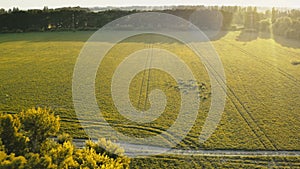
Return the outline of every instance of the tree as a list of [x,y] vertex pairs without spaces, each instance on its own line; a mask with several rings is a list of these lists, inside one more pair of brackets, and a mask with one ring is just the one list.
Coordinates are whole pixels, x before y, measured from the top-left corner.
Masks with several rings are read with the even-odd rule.
[[257,12],[257,8],[256,7],[252,8],[253,7],[249,7],[248,6],[247,11],[245,15],[245,24],[244,22],[245,28],[250,29],[258,29],[259,24],[259,20],[260,20],[259,16]]
[[291,27],[293,22],[291,18],[289,17],[280,17],[279,19],[278,17],[272,27],[273,28],[273,32],[277,35],[286,36],[287,34],[287,33]]
[[13,7],[12,13],[13,12],[19,12],[19,9],[17,7]]
[[43,10],[44,12],[48,12],[49,10],[48,6],[44,6]]
[[271,20],[273,24],[276,20],[279,14],[277,13],[279,13],[278,10],[276,10],[273,6],[272,11],[272,16]]
[[0,14],[5,14],[6,13],[5,9],[1,8],[0,10]]
[[270,19],[263,19],[265,20],[261,20],[259,23],[259,29],[261,32],[265,32],[270,33],[270,29],[271,23]]

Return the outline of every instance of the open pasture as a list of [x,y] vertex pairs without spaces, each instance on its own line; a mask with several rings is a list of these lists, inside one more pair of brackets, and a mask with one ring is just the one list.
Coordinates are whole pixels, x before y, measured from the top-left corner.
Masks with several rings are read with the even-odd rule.
[[[179,90],[184,88],[188,91],[197,88],[201,99],[199,112],[195,123],[187,136],[177,147],[188,149],[265,150],[300,150],[300,122],[299,118],[300,108],[300,65],[296,64],[300,59],[300,48],[283,46],[270,39],[258,39],[246,42],[235,40],[240,32],[229,32],[226,36],[211,42],[218,53],[225,69],[227,81],[227,98],[224,112],[221,121],[213,135],[203,144],[199,143],[198,139],[210,105],[210,85],[208,76],[205,68],[197,56],[185,45],[173,39],[159,36],[149,38],[158,40],[146,42],[150,35],[132,37],[116,45],[107,55],[101,64],[97,74],[96,83],[96,91],[97,100],[106,120],[117,130],[131,136],[144,137],[158,134],[167,129],[176,119],[180,104],[180,97]],[[78,138],[83,138],[87,137],[76,118],[72,101],[72,78],[74,66],[79,53],[85,42],[93,32],[50,32],[42,33],[0,34],[0,111],[15,113],[28,108],[37,106],[53,108],[60,116],[62,123],[61,130],[67,132]],[[159,70],[148,69],[137,74],[130,84],[130,99],[134,107],[139,110],[146,110],[150,107],[149,92],[154,89],[161,89],[167,96],[167,104],[163,114],[156,120],[150,123],[141,124],[127,120],[120,115],[114,106],[110,93],[111,80],[114,71],[124,58],[137,49],[162,48],[176,54],[190,67],[197,81],[179,84],[168,74]],[[250,168],[257,163],[249,159],[235,159],[228,158],[223,163],[226,167],[228,160],[238,164],[244,160],[249,161]],[[299,165],[299,159],[279,159],[281,161]],[[257,162],[263,166],[277,165],[275,157],[275,162],[271,164],[262,159]],[[200,158],[212,160],[211,165],[217,165],[214,161],[221,160],[208,157]],[[136,160],[133,164],[146,163],[142,160]],[[171,161],[172,157],[163,160]],[[300,43],[296,41],[292,43]]]

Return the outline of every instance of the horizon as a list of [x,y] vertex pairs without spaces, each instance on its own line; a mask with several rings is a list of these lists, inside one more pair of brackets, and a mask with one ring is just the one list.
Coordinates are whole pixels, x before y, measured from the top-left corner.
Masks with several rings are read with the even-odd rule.
[[153,7],[164,6],[196,6],[200,5],[209,6],[252,6],[268,8],[276,7],[279,8],[293,8],[295,9],[300,8],[300,4],[298,1],[294,0],[287,1],[283,0],[278,0],[276,1],[272,0],[268,0],[264,1],[254,0],[246,2],[241,0],[228,0],[224,1],[218,0],[213,1],[207,0],[192,0],[188,1],[178,0],[171,0],[160,2],[162,1],[155,0],[150,2],[145,0],[137,0],[119,1],[121,0],[102,1],[92,0],[88,2],[78,0],[70,1],[65,1],[55,0],[44,2],[46,1],[41,1],[37,2],[33,0],[4,0],[1,5],[0,8],[4,8],[6,10],[11,9],[15,7],[21,10],[36,9],[42,9],[46,6],[49,8],[73,7],[77,7],[77,6],[90,8],[99,7],[114,7],[118,8],[118,7],[149,6]]

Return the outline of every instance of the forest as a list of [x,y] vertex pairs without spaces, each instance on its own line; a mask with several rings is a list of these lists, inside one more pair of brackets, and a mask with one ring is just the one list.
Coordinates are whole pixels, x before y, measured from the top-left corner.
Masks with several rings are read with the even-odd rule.
[[[202,22],[198,22],[197,26],[202,30],[210,30],[215,29],[216,25],[215,21],[219,20],[221,14],[221,30],[243,30],[247,32],[264,32],[285,37],[300,40],[300,10],[292,9],[278,9],[274,8],[270,9],[260,10],[256,7],[223,6],[222,7],[216,6],[204,7],[206,6],[178,6],[162,10],[154,10],[157,12],[162,12],[175,15],[183,18],[189,20],[196,10],[198,15],[197,17]],[[21,32],[31,32],[54,31],[69,31],[96,30],[108,23],[123,16],[144,11],[140,10],[125,10],[111,9],[99,11],[93,11],[88,8],[74,7],[70,7],[51,9],[44,7],[44,9],[19,10],[18,8],[8,9],[10,10],[0,9],[0,33]],[[131,29],[135,27],[134,25],[128,25],[125,29]]]

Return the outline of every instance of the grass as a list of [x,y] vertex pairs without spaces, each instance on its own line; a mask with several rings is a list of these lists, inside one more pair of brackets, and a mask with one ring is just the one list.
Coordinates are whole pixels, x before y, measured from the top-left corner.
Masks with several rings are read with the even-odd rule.
[[[298,57],[299,49],[287,48],[281,46],[270,39],[268,40],[260,39],[247,43],[237,42],[230,39],[230,34],[222,40],[214,43],[222,59],[223,63],[227,68],[228,86],[234,88],[235,93],[251,116],[256,124],[253,128],[256,127],[260,128],[261,132],[269,138],[265,138],[272,144],[274,149],[299,149],[299,145],[295,144],[299,141],[299,126],[300,128],[298,117],[300,105],[297,103],[300,97],[295,91],[299,91],[299,71],[297,67],[291,65],[289,61],[293,58]],[[225,48],[232,48],[234,52],[231,57],[225,57],[227,52]],[[233,57],[235,58],[233,63]],[[222,49],[217,47],[222,47]]]
[[1,111],[12,112],[19,112],[28,108],[37,106],[44,107],[49,107],[57,111],[60,115],[62,119],[62,130],[73,134],[79,137],[84,137],[85,135],[80,128],[79,123],[72,123],[77,120],[73,110],[72,97],[72,93],[71,89],[72,85],[72,75],[75,62],[79,52],[84,43],[82,37],[88,38],[92,32],[76,33],[71,32],[61,33],[35,33],[13,34],[1,34],[0,53],[0,77],[1,81],[0,88],[0,103]]
[[[158,88],[164,91],[168,99],[166,108],[162,116],[150,123],[140,124],[127,120],[120,115],[114,106],[110,94],[110,89],[112,74],[120,62],[129,54],[139,49],[154,47],[166,49],[178,55],[192,70],[197,80],[194,85],[203,84],[204,88],[201,93],[201,107],[195,123],[188,135],[177,147],[188,149],[230,149],[253,150],[300,150],[300,127],[299,114],[300,106],[299,102],[300,98],[300,75],[299,66],[292,65],[290,60],[299,60],[300,48],[285,47],[270,39],[258,39],[247,42],[236,40],[240,32],[230,32],[221,39],[212,42],[223,63],[227,79],[228,94],[224,113],[216,131],[203,145],[197,142],[210,105],[210,86],[206,70],[194,53],[183,44],[173,39],[159,36],[150,36],[155,43],[141,43],[151,35],[132,37],[115,46],[106,56],[97,72],[96,85],[97,101],[107,121],[117,130],[131,136],[142,137],[154,135],[169,128],[176,118],[179,108],[179,86],[169,74],[158,70],[151,70],[151,76],[144,76],[144,72],[140,72],[133,80],[130,85],[130,99],[136,108],[142,110],[149,108],[150,104],[146,99],[149,91]],[[0,34],[0,111],[15,113],[25,109],[38,106],[53,108],[61,117],[62,131],[70,133],[75,137],[82,138],[87,137],[80,125],[75,114],[72,101],[72,81],[73,69],[80,51],[84,43],[93,32],[51,32],[43,33]],[[271,158],[263,159],[259,157],[253,157],[253,159],[231,158],[219,162],[217,157],[160,156],[143,159],[144,158],[133,159],[133,168],[150,164],[155,168],[163,168],[167,161],[172,166],[180,168],[184,166],[193,167],[209,166],[216,167],[233,167],[252,168],[256,166],[262,168],[274,165],[281,167],[291,167],[300,163],[299,158],[283,159],[279,157],[274,157],[275,164],[270,164]],[[141,84],[144,79],[145,83]]]
[[[242,157],[221,157],[199,156],[178,156],[174,155],[172,156],[158,156],[147,158],[136,158],[132,160],[131,164],[131,168],[139,168],[143,167],[148,168],[203,168],[242,168],[255,169],[260,168],[258,169],[277,168],[299,168],[299,157],[258,157],[254,156]],[[150,163],[152,165],[146,165]]]

